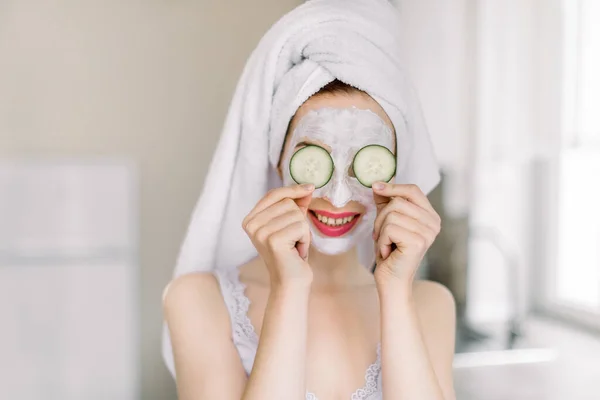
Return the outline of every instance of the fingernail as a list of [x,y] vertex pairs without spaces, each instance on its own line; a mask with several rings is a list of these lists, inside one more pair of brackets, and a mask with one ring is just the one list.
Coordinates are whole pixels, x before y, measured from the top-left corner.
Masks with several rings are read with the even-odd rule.
[[383,190],[385,188],[385,184],[380,182],[378,182],[373,184],[373,188],[376,190]]
[[306,183],[308,184],[303,184],[301,185],[303,189],[308,190],[306,191],[310,191],[314,189],[314,185],[312,184],[310,184]]
[[372,236],[373,240],[376,240],[376,234],[373,230]]

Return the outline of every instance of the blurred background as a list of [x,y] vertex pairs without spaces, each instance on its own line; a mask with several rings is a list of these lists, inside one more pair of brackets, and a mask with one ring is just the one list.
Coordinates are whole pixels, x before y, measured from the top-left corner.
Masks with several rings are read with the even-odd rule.
[[[213,1],[117,0],[58,1],[6,0],[0,1],[0,355],[0,398],[20,400],[121,399],[175,400],[175,386],[160,356],[161,293],[171,276],[177,252],[198,195],[234,89],[247,57],[268,27],[300,0]],[[445,179],[429,197],[443,218],[443,230],[428,255],[421,275],[445,283],[456,296],[459,314],[455,368],[457,397],[461,400],[530,399],[600,399],[600,111],[600,0],[397,0],[402,16],[408,67],[419,92]]]

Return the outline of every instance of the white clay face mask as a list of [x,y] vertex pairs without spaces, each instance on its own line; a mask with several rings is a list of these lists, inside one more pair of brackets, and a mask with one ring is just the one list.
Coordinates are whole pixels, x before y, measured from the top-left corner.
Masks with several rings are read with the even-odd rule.
[[370,237],[376,214],[376,210],[370,185],[377,180],[388,181],[395,174],[396,160],[392,153],[394,149],[394,134],[390,127],[373,111],[355,108],[334,108],[324,107],[309,112],[301,119],[290,137],[291,149],[304,142],[309,144],[295,151],[290,151],[282,161],[284,185],[289,186],[298,183],[310,182],[315,184],[314,198],[326,198],[334,208],[340,209],[353,200],[364,206],[365,212],[354,222],[353,217],[342,215],[335,219],[324,215],[310,218],[313,237],[313,245],[321,252],[328,254],[338,254],[349,250],[365,239]]

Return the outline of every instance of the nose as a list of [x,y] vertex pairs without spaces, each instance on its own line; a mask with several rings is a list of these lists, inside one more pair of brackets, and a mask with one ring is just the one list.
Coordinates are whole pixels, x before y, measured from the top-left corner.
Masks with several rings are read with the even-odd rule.
[[326,200],[329,202],[336,208],[342,208],[347,204],[349,203],[349,200],[344,202],[340,202],[332,201],[333,200],[326,196],[322,198]]
[[341,184],[335,184],[330,193],[323,198],[327,199],[335,208],[341,208],[350,202],[351,198],[351,192],[347,185]]

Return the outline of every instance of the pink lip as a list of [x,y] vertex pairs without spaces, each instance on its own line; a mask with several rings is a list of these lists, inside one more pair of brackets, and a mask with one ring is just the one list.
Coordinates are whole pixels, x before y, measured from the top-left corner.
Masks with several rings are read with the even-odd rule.
[[[345,234],[351,230],[356,224],[359,220],[360,216],[355,217],[351,222],[342,225],[334,227],[330,226],[319,221],[314,212],[309,212],[311,220],[320,233],[326,236],[331,237],[339,237]],[[318,212],[318,213],[325,216],[335,218],[343,218],[347,216],[358,215],[357,213],[348,212],[344,213],[337,214],[321,211]]]

